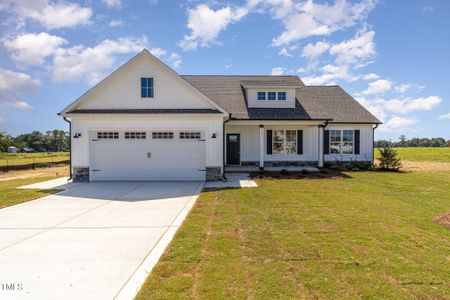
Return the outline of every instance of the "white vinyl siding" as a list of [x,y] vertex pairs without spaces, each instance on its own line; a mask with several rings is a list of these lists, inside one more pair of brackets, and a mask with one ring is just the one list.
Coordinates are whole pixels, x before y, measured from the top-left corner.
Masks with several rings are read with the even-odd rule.
[[[147,132],[147,140],[153,140],[148,136],[153,132],[164,132],[171,131],[176,133],[178,138],[178,132],[189,130],[193,132],[202,132],[206,138],[201,142],[205,147],[205,163],[207,167],[221,167],[223,162],[223,139],[222,135],[223,119],[220,117],[216,118],[196,117],[155,117],[149,118],[145,116],[122,116],[111,115],[107,116],[77,116],[72,118],[72,132],[76,132],[81,134],[81,138],[72,138],[72,165],[79,167],[89,167],[90,161],[89,145],[92,137],[90,132],[110,132],[113,127],[115,132],[119,132],[119,135],[124,135],[124,132]],[[216,138],[210,138],[214,133],[216,134]]]

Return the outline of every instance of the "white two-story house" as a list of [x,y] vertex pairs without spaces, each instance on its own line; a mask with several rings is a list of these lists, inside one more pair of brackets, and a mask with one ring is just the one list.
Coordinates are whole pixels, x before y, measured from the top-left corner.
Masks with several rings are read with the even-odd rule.
[[71,140],[71,170],[74,180],[85,181],[120,180],[217,180],[223,177],[228,167],[242,166],[262,170],[268,167],[281,169],[296,166],[323,166],[325,162],[346,161],[368,162],[373,160],[373,131],[380,122],[354,99],[338,86],[305,86],[298,76],[222,76],[180,75],[152,55],[146,49],[137,55],[60,112],[70,124]]

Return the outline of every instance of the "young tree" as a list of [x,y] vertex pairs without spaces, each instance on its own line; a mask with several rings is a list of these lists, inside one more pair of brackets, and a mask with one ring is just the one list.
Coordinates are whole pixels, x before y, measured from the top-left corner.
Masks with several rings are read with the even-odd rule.
[[399,138],[399,147],[407,147],[407,141],[406,136],[402,134]]
[[390,170],[398,170],[402,167],[401,161],[396,150],[391,147],[386,147],[382,149],[379,149],[380,155],[380,159],[379,157],[380,164],[379,164],[381,169]]

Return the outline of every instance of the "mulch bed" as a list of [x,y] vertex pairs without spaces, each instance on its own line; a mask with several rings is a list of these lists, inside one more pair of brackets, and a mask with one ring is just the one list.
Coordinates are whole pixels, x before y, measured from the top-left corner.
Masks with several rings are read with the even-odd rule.
[[281,173],[283,172],[272,172],[268,171],[254,172],[250,173],[250,177],[253,179],[311,179],[327,179],[331,178],[336,179],[348,178],[351,177],[345,174],[340,171],[336,170],[327,169],[324,173],[320,172],[313,173],[293,172]]

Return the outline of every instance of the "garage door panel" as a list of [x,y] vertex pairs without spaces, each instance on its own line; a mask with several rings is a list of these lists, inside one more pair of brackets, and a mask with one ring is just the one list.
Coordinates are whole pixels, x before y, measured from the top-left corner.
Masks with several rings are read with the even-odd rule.
[[[91,139],[90,146],[91,155],[90,155],[92,174],[92,181],[121,180],[205,180],[205,142],[198,140],[186,140],[178,139],[175,133],[173,139],[153,139],[148,131],[147,134],[147,139],[124,139],[124,132],[119,132],[119,139],[107,139],[101,140],[95,139]],[[91,136],[96,136],[96,132],[92,132]]]

